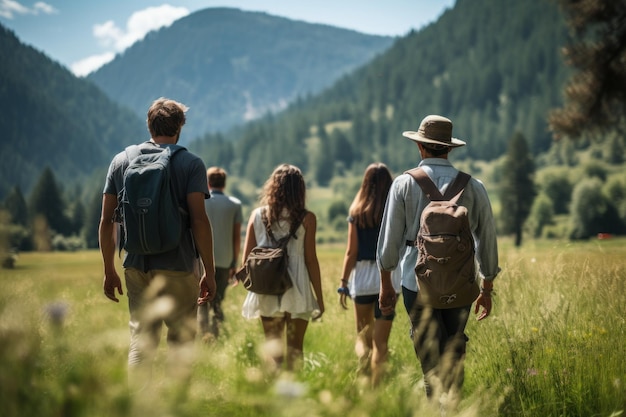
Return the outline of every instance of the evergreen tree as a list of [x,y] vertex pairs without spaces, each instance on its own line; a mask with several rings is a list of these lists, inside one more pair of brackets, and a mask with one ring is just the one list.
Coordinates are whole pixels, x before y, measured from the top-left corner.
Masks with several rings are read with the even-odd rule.
[[76,200],[76,202],[72,204],[68,213],[68,220],[70,229],[69,229],[72,235],[79,235],[84,226],[86,211],[84,204],[80,200]]
[[99,242],[98,228],[101,215],[102,199],[102,192],[96,191],[90,201],[85,214],[85,219],[82,231],[87,248],[98,248]]
[[523,225],[530,212],[536,193],[533,177],[535,169],[533,160],[528,150],[526,139],[521,133],[516,132],[511,139],[505,161],[505,165],[502,175],[502,185],[500,189],[500,196],[502,209],[500,214],[504,233],[511,233],[515,235],[515,246],[521,246]]
[[12,224],[23,226],[28,226],[28,211],[26,202],[19,186],[15,186],[11,191],[5,200],[4,207],[8,212],[10,216],[10,220]]
[[625,1],[605,0],[558,0],[567,17],[567,23],[574,35],[571,44],[564,49],[566,60],[576,71],[571,78],[565,91],[566,97],[566,107],[554,111],[550,117],[551,127],[556,133],[572,137],[579,137],[585,132],[591,133],[604,132],[624,122],[623,115],[626,108],[626,43],[626,5]]
[[31,217],[42,217],[50,229],[62,235],[71,235],[71,230],[70,223],[65,214],[65,205],[59,188],[56,182],[54,174],[50,168],[46,167],[42,173],[32,192],[30,200]]
[[319,144],[315,154],[315,179],[320,186],[327,186],[334,175],[335,157],[333,151],[333,147],[331,147],[331,140],[326,131],[324,125],[320,123],[317,128],[317,133],[319,141]]

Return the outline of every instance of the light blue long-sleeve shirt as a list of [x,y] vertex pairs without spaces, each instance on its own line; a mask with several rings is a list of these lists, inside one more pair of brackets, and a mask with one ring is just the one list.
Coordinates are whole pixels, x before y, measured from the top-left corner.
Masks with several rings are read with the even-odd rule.
[[[389,271],[399,267],[402,275],[402,286],[413,291],[417,291],[417,284],[414,270],[419,252],[415,246],[407,246],[406,241],[415,241],[419,229],[421,213],[429,201],[415,180],[408,174],[402,174],[394,180],[388,195],[377,246],[377,263],[381,270]],[[499,271],[497,242],[494,217],[486,189],[481,181],[472,177],[458,203],[468,208],[469,221],[476,247],[476,256],[478,263],[480,276],[487,280],[494,280]],[[420,165],[443,194],[446,189],[455,178],[458,171],[447,159],[437,158],[428,158],[421,161]]]

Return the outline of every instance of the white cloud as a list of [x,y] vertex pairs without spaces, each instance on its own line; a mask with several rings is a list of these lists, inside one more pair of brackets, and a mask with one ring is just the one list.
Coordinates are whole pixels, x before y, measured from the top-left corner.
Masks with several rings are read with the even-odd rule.
[[74,74],[78,76],[85,76],[101,67],[114,59],[116,53],[122,52],[136,42],[144,38],[147,33],[154,30],[171,25],[175,21],[189,14],[189,10],[183,7],[175,7],[168,5],[164,5],[156,7],[150,7],[133,13],[128,20],[125,29],[120,28],[111,20],[93,26],[93,35],[103,47],[111,51],[103,54],[91,56],[76,62],[71,65],[71,69]]
[[76,62],[71,65],[71,70],[75,75],[79,77],[83,77],[96,70],[107,63],[113,60],[115,56],[115,52],[108,52],[103,54],[91,56]]
[[46,3],[42,2],[36,2],[33,8],[33,12],[38,15],[40,12],[44,14],[54,14],[59,12],[52,6]]
[[100,44],[108,48],[111,47],[117,52],[123,51],[139,40],[143,39],[148,32],[170,25],[175,21],[189,14],[188,8],[180,7],[175,7],[168,5],[163,5],[156,7],[150,7],[133,13],[128,20],[126,25],[126,29],[121,29],[112,21],[108,21],[101,24],[94,25],[93,30],[93,35],[99,40]]
[[58,12],[54,7],[46,3],[42,2],[38,2],[31,8],[29,8],[16,1],[12,0],[0,0],[0,16],[9,19],[13,19],[16,15],[35,14],[33,15],[44,14],[53,14]]

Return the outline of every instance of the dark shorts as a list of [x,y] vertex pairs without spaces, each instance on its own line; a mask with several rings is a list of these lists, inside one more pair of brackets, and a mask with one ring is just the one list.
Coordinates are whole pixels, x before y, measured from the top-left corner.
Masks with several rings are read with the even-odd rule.
[[387,316],[383,316],[379,306],[379,297],[378,293],[373,295],[355,296],[353,300],[355,304],[365,305],[374,304],[374,313],[375,319],[379,320],[380,319],[389,321],[393,321],[395,317],[395,312]]

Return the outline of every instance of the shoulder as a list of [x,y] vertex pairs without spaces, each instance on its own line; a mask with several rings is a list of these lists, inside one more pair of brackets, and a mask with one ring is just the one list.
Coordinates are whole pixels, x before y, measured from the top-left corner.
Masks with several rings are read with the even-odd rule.
[[315,227],[317,223],[317,219],[315,214],[311,211],[307,211],[307,212],[303,219],[303,225],[307,228],[311,226]]
[[467,185],[477,192],[484,193],[486,194],[486,189],[484,183],[479,179],[472,176]]
[[230,202],[231,202],[235,205],[240,206],[242,205],[241,201],[235,197],[231,196],[228,197],[228,198]]
[[176,153],[174,159],[180,161],[178,162],[186,165],[191,164],[196,164],[200,163],[203,167],[204,165],[201,158],[195,154],[187,150],[187,149],[183,147],[178,151]]
[[393,194],[406,194],[407,191],[414,187],[418,187],[417,183],[411,175],[405,172],[396,177],[393,181],[391,186],[390,193]]
[[128,161],[127,155],[125,150],[116,154],[113,158],[111,162],[111,167],[119,167],[125,165]]
[[264,208],[265,207],[256,207],[258,208],[253,209],[250,215],[250,219],[252,220],[256,220],[257,218],[260,222],[261,221],[261,217],[262,211]]

